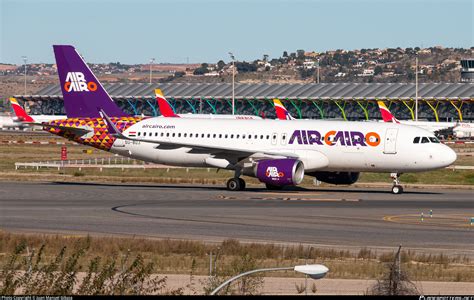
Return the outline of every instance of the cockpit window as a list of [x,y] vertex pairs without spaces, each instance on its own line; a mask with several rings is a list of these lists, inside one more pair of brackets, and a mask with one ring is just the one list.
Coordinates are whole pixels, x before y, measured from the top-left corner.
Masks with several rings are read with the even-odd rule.
[[422,137],[421,143],[429,143],[429,139],[426,137]]
[[420,142],[420,137],[415,137],[413,141],[413,143],[417,144],[418,143]]
[[440,143],[440,141],[435,137],[429,137],[430,141],[433,143]]

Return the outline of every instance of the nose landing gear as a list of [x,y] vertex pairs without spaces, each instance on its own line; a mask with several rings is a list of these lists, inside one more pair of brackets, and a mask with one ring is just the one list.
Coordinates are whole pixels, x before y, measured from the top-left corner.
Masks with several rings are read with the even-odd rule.
[[395,194],[402,194],[403,192],[403,188],[400,184],[399,177],[401,174],[397,173],[391,173],[390,175],[393,180],[392,193]]

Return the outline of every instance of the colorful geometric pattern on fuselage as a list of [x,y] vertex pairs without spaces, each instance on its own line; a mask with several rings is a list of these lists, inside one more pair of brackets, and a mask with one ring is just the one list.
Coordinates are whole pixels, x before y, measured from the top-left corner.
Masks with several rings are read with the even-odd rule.
[[[77,135],[69,131],[55,128],[45,127],[43,129],[57,135],[79,143],[97,148],[102,150],[109,151],[111,148],[116,138],[108,132],[107,125],[102,118],[70,118],[66,119],[55,120],[47,123],[47,124],[52,125],[68,127],[85,128],[93,128],[94,130],[93,134],[88,134],[84,136]],[[143,117],[110,117],[111,120],[121,132],[125,131],[126,129],[144,119]]]

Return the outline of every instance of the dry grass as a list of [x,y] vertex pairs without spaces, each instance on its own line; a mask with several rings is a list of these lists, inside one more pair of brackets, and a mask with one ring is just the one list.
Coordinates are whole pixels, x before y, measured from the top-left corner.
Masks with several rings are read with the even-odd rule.
[[[375,279],[380,278],[384,271],[384,263],[393,260],[394,252],[385,252],[381,253],[364,247],[357,253],[350,252],[345,250],[314,248],[310,251],[308,247],[304,246],[265,244],[244,244],[234,240],[228,240],[218,244],[207,244],[197,241],[163,240],[153,240],[141,238],[91,237],[88,252],[77,262],[82,268],[86,268],[89,261],[98,255],[104,259],[112,255],[140,254],[146,263],[152,263],[154,267],[153,272],[163,274],[189,274],[192,268],[194,275],[209,275],[209,254],[212,250],[215,259],[218,253],[217,267],[226,269],[239,258],[247,255],[257,262],[258,267],[289,266],[308,263],[323,263],[330,268],[329,278],[360,279]],[[474,281],[474,265],[468,257],[455,255],[451,256],[419,253],[411,251],[404,251],[402,255],[403,266],[414,281]],[[23,241],[31,251],[45,245],[44,256],[51,258],[63,247],[70,249],[77,243],[84,243],[87,237],[62,236],[58,235],[29,235],[0,232],[0,265],[4,265],[15,247]],[[277,276],[296,276],[293,272],[281,272]]]

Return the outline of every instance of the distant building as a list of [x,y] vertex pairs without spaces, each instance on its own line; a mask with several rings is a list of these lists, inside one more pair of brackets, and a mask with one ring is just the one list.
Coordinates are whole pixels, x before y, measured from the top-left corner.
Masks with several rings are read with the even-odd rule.
[[305,60],[303,63],[303,67],[306,69],[313,69],[315,66],[315,62],[310,60]]
[[462,60],[461,61],[461,82],[474,82],[474,59],[464,59]]
[[360,76],[365,77],[370,76],[374,76],[374,69],[364,69],[362,74],[357,75]]

